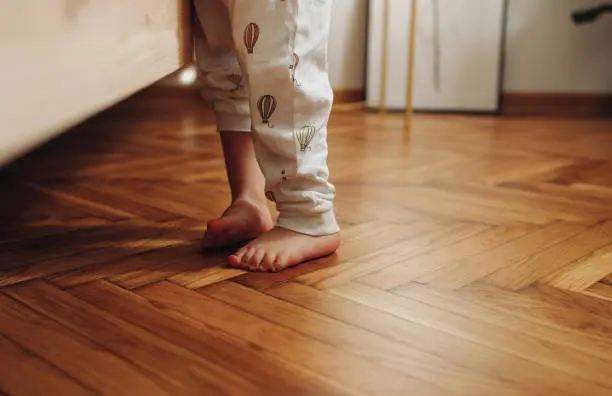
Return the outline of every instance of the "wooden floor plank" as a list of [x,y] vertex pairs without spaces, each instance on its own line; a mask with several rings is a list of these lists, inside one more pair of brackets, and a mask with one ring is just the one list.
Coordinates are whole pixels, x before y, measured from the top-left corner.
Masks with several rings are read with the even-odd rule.
[[177,262],[192,261],[196,261],[204,267],[205,262],[199,254],[200,245],[199,244],[188,244],[155,249],[109,262],[103,262],[82,267],[62,272],[56,273],[46,278],[48,281],[61,288],[67,288],[101,279],[111,279],[118,283],[127,281],[127,279],[134,279],[143,273],[150,277],[151,272],[170,266]]
[[82,396],[92,396],[97,393],[84,386],[60,370],[36,356],[32,352],[13,342],[4,336],[0,335],[0,366],[7,370],[5,375],[0,375],[0,389],[4,389],[7,393],[15,396],[26,395],[37,395],[44,394],[52,390],[58,394]]
[[204,221],[222,213],[225,205],[220,201],[212,201],[214,204],[200,205],[204,201],[212,202],[205,198],[219,195],[219,183],[186,183],[170,180],[158,180],[154,182],[137,180],[99,181],[90,187],[102,193],[114,195],[124,199],[128,199],[139,205],[145,205],[165,211],[173,212],[182,217]]
[[172,395],[157,384],[144,373],[124,360],[118,357],[99,344],[86,338],[75,332],[59,325],[50,319],[9,298],[5,295],[0,294],[0,332],[21,345],[26,345],[28,349],[93,389],[105,394],[126,395],[132,395],[141,392],[152,395]]
[[246,271],[226,266],[226,258],[224,257],[218,264],[218,265],[207,268],[201,268],[194,271],[187,272],[187,271],[176,274],[167,279],[171,281],[190,289],[196,289],[208,285],[213,284],[236,277],[245,273]]
[[79,231],[73,231],[68,235],[53,235],[36,240],[9,247],[4,251],[0,251],[0,266],[8,261],[8,269],[0,279],[0,287],[26,281],[50,276],[56,273],[72,270],[86,266],[110,262],[158,248],[188,244],[201,237],[201,230],[180,224],[162,224],[139,220],[123,222],[101,227],[89,228]]
[[8,180],[3,183],[0,192],[0,201],[2,205],[0,209],[0,217],[4,223],[0,233],[0,244],[5,250],[9,243],[36,239],[48,235],[59,234],[90,227],[102,226],[130,219],[131,215],[113,208],[101,208],[77,202],[69,202],[62,196],[47,193],[21,180]]
[[[592,367],[612,367],[612,361],[607,359],[610,355],[608,346],[602,351],[598,349],[606,344],[600,342],[597,346],[582,335],[559,331],[555,333],[553,338],[549,338],[548,334],[552,333],[549,328],[536,322],[520,320],[510,313],[506,313],[461,299],[451,292],[442,292],[413,283],[407,287],[397,288],[395,292],[410,299],[432,306],[439,307],[454,314],[458,314],[470,319],[486,328],[490,328],[490,332],[493,337],[501,337],[495,345],[502,346],[501,338],[506,338],[505,348],[512,348],[516,353],[540,363],[599,384],[612,389],[612,380],[597,377]],[[602,358],[594,360],[588,357],[590,356]]]
[[296,283],[288,283],[266,290],[266,293],[300,306],[387,337],[393,340],[427,352],[478,373],[488,376],[494,381],[500,381],[494,389],[519,389],[522,394],[562,395],[571,393],[555,379],[562,374],[555,370],[536,364],[531,361],[485,347],[477,343],[469,342],[452,334],[441,331],[414,321],[409,317],[400,317],[345,298]]
[[541,282],[561,289],[573,291],[580,291],[588,288],[612,273],[612,245],[609,244],[584,256],[583,256],[572,264],[550,274],[541,280]]
[[259,394],[300,395],[318,394],[333,395],[356,395],[357,393],[338,383],[334,383],[319,375],[275,356],[250,347],[239,339],[230,337],[225,333],[218,331],[178,313],[159,309],[140,296],[102,281],[97,281],[69,289],[70,293],[115,316],[147,330],[175,344],[180,344],[191,351],[242,376],[257,385]]
[[537,255],[547,248],[563,241],[580,232],[584,231],[585,227],[570,223],[557,222],[551,224],[525,236],[477,255],[460,260],[449,266],[417,278],[416,281],[442,289],[455,289],[460,288],[472,282],[485,278],[497,270],[516,265]]
[[[539,284],[521,291],[521,295],[525,295],[530,297],[536,301],[541,301],[553,305],[560,305],[570,310],[575,310],[581,313],[588,313],[608,320],[612,320],[612,305],[596,297],[586,295],[584,291],[578,293],[542,284]],[[598,284],[592,285],[597,286]]]
[[438,249],[389,266],[365,275],[359,278],[360,282],[379,288],[387,290],[413,281],[436,271],[442,271],[447,267],[451,268],[457,262],[501,246],[515,239],[520,238],[534,228],[522,226],[516,227],[494,227],[481,233],[447,246],[443,249]]
[[[508,321],[507,324],[516,326],[521,322],[521,330],[532,334],[545,333],[558,342],[570,347],[574,346],[582,352],[612,362],[612,320],[602,315],[593,313],[566,305],[566,298],[555,300],[553,294],[546,297],[540,295],[545,292],[546,287],[538,287],[518,293],[511,293],[486,284],[473,284],[458,291],[458,295],[468,300],[475,304],[508,314],[523,321]],[[546,326],[546,330],[539,326],[534,326],[532,322]],[[588,349],[579,344],[589,345]]]
[[136,204],[131,200],[91,189],[88,184],[96,184],[85,180],[78,180],[72,183],[44,184],[34,184],[35,188],[53,195],[62,197],[65,201],[72,202],[83,202],[94,207],[101,207],[105,210],[115,210],[126,214],[131,218],[140,218],[155,221],[163,222],[177,219],[179,216],[175,213],[146,205]]
[[[470,200],[476,200],[484,206],[489,206],[511,213],[519,213],[529,216],[545,218],[551,221],[555,220],[589,225],[593,225],[612,215],[611,209],[599,207],[595,208],[588,205],[575,205],[572,201],[556,196],[529,191],[501,188],[497,186],[488,186],[480,184],[466,183],[460,185],[456,183],[432,183],[433,187],[447,194],[461,198],[465,197]],[[527,223],[533,223],[529,219]]]
[[[536,363],[566,373],[559,376],[558,380],[563,380],[565,388],[578,393],[592,387],[588,392],[596,394],[608,394],[610,389],[606,384],[599,384],[598,381],[608,382],[608,380],[598,378],[595,372],[582,364],[585,360],[576,358],[572,353],[568,353],[563,345],[527,336],[523,336],[512,331],[506,330],[505,324],[498,316],[493,318],[502,322],[498,325],[487,323],[485,318],[480,316],[478,311],[468,315],[469,311],[456,312],[452,306],[431,304],[413,299],[409,299],[355,283],[351,283],[329,290],[334,294],[413,321],[505,353],[513,354],[519,358],[530,360]],[[599,361],[589,361],[593,365],[599,367]],[[597,380],[583,379],[580,374]]]
[[198,290],[204,294],[246,311],[280,326],[286,327],[327,344],[332,345],[387,367],[401,371],[445,388],[449,392],[457,392],[457,394],[472,395],[486,394],[490,388],[495,388],[500,395],[505,394],[510,395],[518,393],[506,387],[502,387],[494,378],[487,378],[465,369],[460,365],[451,364],[435,355],[401,344],[379,335],[311,311],[256,292],[230,282],[224,282]]
[[584,294],[608,301],[612,302],[612,285],[601,283],[597,283],[587,289],[583,291]]
[[[399,187],[393,186],[371,192],[377,202],[387,202],[400,210],[408,209],[427,216],[449,221],[468,222],[478,222],[491,225],[518,224],[516,223],[544,225],[555,219],[545,215],[537,215],[527,212],[517,212],[502,210],[497,207],[491,207],[483,204],[483,200],[475,200],[470,197],[459,197],[455,193],[447,192],[443,189],[426,186],[416,185],[417,186]],[[461,210],[456,209],[461,206]]]
[[[612,221],[597,225],[546,248],[534,255],[512,266],[502,268],[486,278],[486,282],[493,284],[506,289],[517,290],[527,287],[558,270],[569,265],[583,257],[590,255],[596,250],[610,243],[612,239]],[[600,279],[609,273],[612,269],[608,267],[608,272],[602,271]]]
[[255,387],[243,379],[237,374],[213,364],[182,348],[168,342],[142,329],[106,313],[61,290],[39,281],[17,285],[5,289],[6,293],[40,312],[44,313],[69,328],[106,345],[113,352],[148,372],[150,377],[157,379],[172,393],[189,394],[200,394],[203,388],[207,394],[243,394],[255,391]]
[[190,253],[179,257],[175,256],[167,260],[161,260],[157,257],[152,257],[153,265],[146,265],[141,268],[136,268],[133,270],[124,271],[109,278],[110,281],[126,289],[134,289],[149,284],[161,281],[181,274],[185,280],[194,279],[194,274],[202,274],[211,271],[216,272],[218,267],[227,268],[227,253],[209,253],[203,254],[201,251],[201,245],[198,240],[198,243],[189,247]]
[[363,393],[399,395],[404,394],[406,389],[411,389],[418,393],[430,395],[449,395],[448,391],[405,374],[399,370],[382,366],[378,362],[347,352],[343,352],[341,348],[322,342],[298,332],[265,320],[257,316],[214,299],[169,283],[161,283],[137,289],[137,293],[163,309],[178,312],[197,321],[241,339],[293,363],[301,365],[310,370],[318,372],[334,381],[347,384]]

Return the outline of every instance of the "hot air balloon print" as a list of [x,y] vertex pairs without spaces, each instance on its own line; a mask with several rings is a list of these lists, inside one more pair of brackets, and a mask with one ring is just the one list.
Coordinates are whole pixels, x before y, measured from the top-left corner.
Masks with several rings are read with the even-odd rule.
[[289,69],[292,70],[292,81],[298,86],[302,85],[296,80],[295,75],[300,60],[299,56],[295,53],[293,55],[293,64],[289,66]]
[[295,70],[299,64],[300,59],[298,55],[295,52],[293,55],[294,59],[293,68]]
[[265,194],[266,198],[273,202],[276,202],[276,198],[274,192],[270,191],[266,191]]
[[262,119],[262,123],[267,124],[271,128],[275,127],[269,121],[277,106],[277,101],[274,96],[270,95],[262,95],[257,102],[258,111]]
[[232,91],[236,91],[242,88],[243,76],[237,73],[232,73],[227,76],[227,80],[235,85]]
[[254,23],[250,23],[245,27],[244,38],[244,43],[247,50],[248,54],[252,54],[259,37],[259,26]]
[[313,126],[303,126],[297,134],[297,139],[300,146],[300,151],[304,152],[308,149],[310,149],[310,144],[314,137],[316,133],[316,128]]

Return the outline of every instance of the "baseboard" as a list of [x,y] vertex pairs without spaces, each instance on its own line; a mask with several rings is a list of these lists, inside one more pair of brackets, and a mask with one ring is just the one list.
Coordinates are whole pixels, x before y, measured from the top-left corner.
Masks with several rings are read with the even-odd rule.
[[334,89],[334,103],[342,104],[349,103],[356,103],[365,101],[365,91],[362,89]]
[[505,115],[516,116],[539,116],[562,117],[612,117],[612,94],[585,94],[563,93],[503,93],[502,98],[501,114]]

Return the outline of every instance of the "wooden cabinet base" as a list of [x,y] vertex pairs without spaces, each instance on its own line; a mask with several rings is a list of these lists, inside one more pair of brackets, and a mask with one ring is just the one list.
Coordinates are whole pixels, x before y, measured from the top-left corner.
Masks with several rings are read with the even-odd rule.
[[191,57],[189,20],[189,0],[132,0],[128,2],[117,0],[99,1],[77,0],[24,0],[7,3],[0,14],[0,52],[2,59],[0,70],[0,123],[0,165],[5,163],[66,129],[176,70]]
[[502,98],[502,114],[513,116],[537,116],[560,117],[612,117],[612,94],[572,94],[554,93],[550,94],[542,93],[505,93]]

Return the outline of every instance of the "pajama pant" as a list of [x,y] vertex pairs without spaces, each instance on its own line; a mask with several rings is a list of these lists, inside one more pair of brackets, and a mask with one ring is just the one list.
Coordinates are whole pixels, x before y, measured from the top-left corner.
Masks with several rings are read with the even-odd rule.
[[332,0],[195,0],[196,11],[200,23],[196,33],[196,52],[203,97],[214,110],[219,132],[252,132],[256,156],[266,180],[266,197],[275,202],[279,213],[278,226],[312,236],[326,235],[338,232],[338,227],[333,211],[334,187],[328,182],[327,151],[327,124],[333,100],[333,95],[328,76],[327,53],[327,40],[329,32]]

